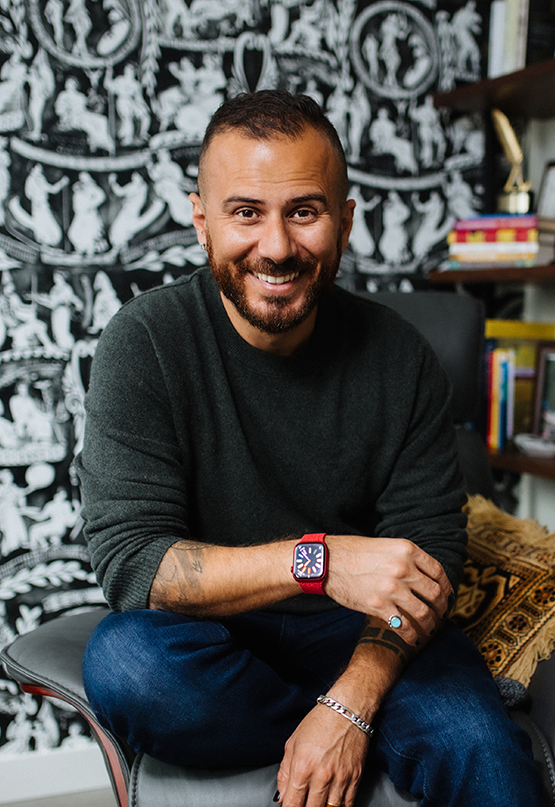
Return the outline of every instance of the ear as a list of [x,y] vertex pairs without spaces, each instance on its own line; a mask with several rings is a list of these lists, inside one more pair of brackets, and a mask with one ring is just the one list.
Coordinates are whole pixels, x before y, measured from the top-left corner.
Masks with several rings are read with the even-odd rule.
[[351,199],[345,203],[341,216],[341,241],[342,245],[341,249],[342,253],[346,249],[349,239],[353,224],[353,218],[356,205],[355,200]]
[[197,238],[199,243],[204,246],[206,245],[206,217],[203,204],[198,193],[189,193],[189,199],[193,206],[192,221],[193,225],[197,233]]

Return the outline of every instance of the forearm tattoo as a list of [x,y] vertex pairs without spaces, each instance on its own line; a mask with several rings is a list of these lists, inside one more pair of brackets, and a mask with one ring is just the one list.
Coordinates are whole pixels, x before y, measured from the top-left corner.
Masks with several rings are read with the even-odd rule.
[[366,624],[359,640],[359,644],[374,644],[388,649],[400,658],[405,665],[415,654],[415,649],[405,643],[401,637],[394,631],[386,627],[375,627]]
[[187,603],[197,601],[202,591],[202,582],[201,578],[204,568],[204,552],[207,545],[191,540],[182,540],[170,547],[155,577],[150,594],[150,605],[154,608],[165,609],[169,607],[173,610],[179,611]]

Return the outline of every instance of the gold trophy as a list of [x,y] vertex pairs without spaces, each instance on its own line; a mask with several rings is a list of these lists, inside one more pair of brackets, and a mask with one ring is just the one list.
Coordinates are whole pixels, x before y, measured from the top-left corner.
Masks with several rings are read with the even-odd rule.
[[530,192],[531,183],[523,178],[522,164],[524,159],[522,150],[515,133],[507,117],[498,108],[493,108],[491,112],[495,130],[506,157],[511,165],[511,170],[502,192],[498,197],[497,202],[498,212],[514,214],[526,214],[530,208]]

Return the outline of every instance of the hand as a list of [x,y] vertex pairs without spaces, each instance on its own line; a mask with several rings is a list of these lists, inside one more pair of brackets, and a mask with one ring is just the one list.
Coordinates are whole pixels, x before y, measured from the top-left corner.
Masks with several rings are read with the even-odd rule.
[[344,718],[325,706],[317,705],[303,720],[286,743],[284,756],[278,773],[277,784],[282,807],[325,807],[327,802],[352,807],[368,750],[369,736]]
[[328,578],[325,585],[325,592],[338,603],[352,609],[380,619],[386,623],[391,615],[398,614],[402,616],[402,626],[395,632],[408,644],[415,645],[419,644],[419,634],[430,636],[448,609],[448,599],[453,589],[440,563],[412,542],[404,539],[370,538],[359,536],[328,536],[327,541],[330,553]]

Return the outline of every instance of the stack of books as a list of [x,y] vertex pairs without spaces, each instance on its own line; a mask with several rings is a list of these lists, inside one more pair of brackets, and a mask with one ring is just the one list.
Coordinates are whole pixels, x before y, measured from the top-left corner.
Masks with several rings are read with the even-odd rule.
[[546,322],[527,322],[512,320],[488,320],[485,329],[485,358],[484,365],[485,379],[484,383],[485,399],[485,436],[488,447],[493,450],[502,450],[515,434],[531,432],[533,427],[537,360],[537,347],[542,341],[555,339],[555,324]]
[[[552,263],[555,253],[555,222],[551,219],[545,220],[535,214],[515,215],[496,214],[458,220],[448,236],[449,254],[444,269],[478,269],[512,267],[524,267]],[[553,230],[548,229],[553,221]]]

